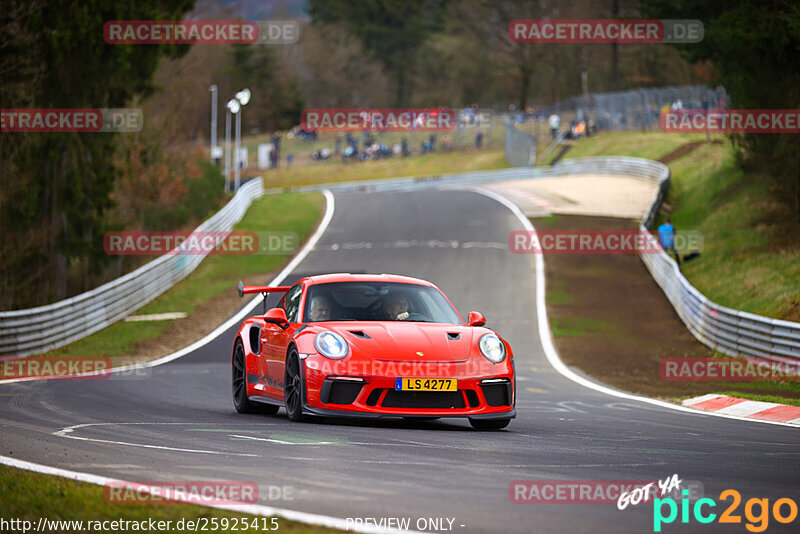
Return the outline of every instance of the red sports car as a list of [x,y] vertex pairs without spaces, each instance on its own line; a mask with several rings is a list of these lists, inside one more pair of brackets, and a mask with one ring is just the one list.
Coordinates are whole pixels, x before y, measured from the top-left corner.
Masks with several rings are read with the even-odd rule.
[[274,414],[284,405],[290,420],[298,421],[308,415],[358,417],[380,417],[395,416],[414,418],[467,417],[474,428],[482,430],[504,429],[515,416],[515,377],[512,349],[506,341],[485,326],[485,319],[479,312],[470,312],[466,323],[443,293],[431,282],[403,276],[335,274],[306,277],[290,287],[246,286],[239,282],[239,295],[254,293],[273,293],[285,293],[276,307],[245,320],[237,333],[232,352],[232,385],[234,405],[239,413],[263,412]]

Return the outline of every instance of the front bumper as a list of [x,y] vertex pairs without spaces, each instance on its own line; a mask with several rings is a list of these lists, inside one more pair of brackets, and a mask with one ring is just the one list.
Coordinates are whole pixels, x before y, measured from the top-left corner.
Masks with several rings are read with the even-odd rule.
[[[477,361],[462,361],[433,366],[402,367],[402,362],[391,362],[378,373],[347,373],[345,366],[330,366],[330,361],[321,356],[312,354],[301,360],[301,366],[305,393],[303,401],[304,412],[315,415],[369,418],[392,417],[464,417],[486,419],[502,419],[515,417],[515,387],[513,361],[507,360],[499,364]],[[453,392],[412,392],[395,390],[395,382],[397,377],[454,378],[458,379],[458,390]],[[349,368],[364,369],[350,364]],[[374,363],[366,370],[374,370]]]

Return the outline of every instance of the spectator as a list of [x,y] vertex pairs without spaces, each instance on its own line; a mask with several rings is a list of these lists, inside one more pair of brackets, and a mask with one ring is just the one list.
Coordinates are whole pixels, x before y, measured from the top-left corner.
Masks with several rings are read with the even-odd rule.
[[402,154],[405,158],[406,157],[410,155],[410,152],[408,146],[408,142],[406,138],[402,138],[401,145]]
[[288,155],[287,156],[287,166],[291,166],[293,162],[293,156],[294,155],[290,154]]
[[572,120],[570,123],[569,129],[567,133],[567,138],[570,139],[575,139],[577,135],[577,124],[578,124],[576,120]]
[[441,144],[440,146],[442,151],[447,152],[451,151],[451,138],[449,134],[445,134],[442,139]]
[[680,257],[675,248],[675,239],[676,231],[671,222],[671,217],[666,217],[665,223],[658,227],[659,242],[665,251],[671,251],[675,257],[678,266],[680,267],[681,263]]
[[476,135],[476,148],[478,149],[482,149],[483,140],[483,136],[484,136],[483,132],[478,132]]
[[548,121],[551,132],[552,139],[555,140],[558,135],[560,127],[560,118],[557,114],[553,113],[549,117]]
[[271,141],[274,147],[271,153],[272,164],[274,168],[277,168],[280,158],[279,154],[280,132],[276,131],[271,137]]

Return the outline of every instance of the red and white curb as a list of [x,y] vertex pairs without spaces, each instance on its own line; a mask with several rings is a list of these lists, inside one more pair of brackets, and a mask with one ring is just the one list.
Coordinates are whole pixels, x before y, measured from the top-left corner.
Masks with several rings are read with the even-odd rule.
[[709,394],[685,400],[681,404],[695,409],[759,420],[778,422],[800,426],[800,406],[793,406],[767,402],[755,401],[718,394]]

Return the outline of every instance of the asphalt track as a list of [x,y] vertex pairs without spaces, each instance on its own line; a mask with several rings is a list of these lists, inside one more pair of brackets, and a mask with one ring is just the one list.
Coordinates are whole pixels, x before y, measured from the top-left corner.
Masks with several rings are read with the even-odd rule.
[[[375,422],[323,420],[298,424],[288,422],[282,410],[277,416],[237,415],[231,403],[229,358],[235,327],[187,356],[157,367],[104,380],[40,381],[0,385],[0,455],[71,470],[131,481],[237,480],[257,482],[261,488],[261,504],[342,518],[408,517],[414,529],[418,518],[452,518],[455,532],[652,532],[652,506],[643,504],[619,512],[614,504],[513,504],[509,498],[509,484],[516,480],[661,480],[677,472],[682,479],[701,481],[705,495],[719,501],[719,493],[728,487],[740,491],[744,500],[755,497],[800,499],[800,434],[797,429],[676,411],[636,401],[616,398],[578,385],[555,372],[545,356],[537,333],[534,256],[508,253],[508,232],[522,228],[519,220],[501,203],[473,191],[431,190],[412,192],[337,194],[334,218],[314,250],[300,263],[286,283],[308,274],[335,272],[397,273],[420,277],[437,283],[462,313],[478,309],[514,347],[518,377],[517,417],[504,432],[475,432],[466,421],[452,420],[410,424],[392,419]],[[681,525],[678,520],[663,532],[722,532],[718,523]],[[293,486],[292,500],[269,500],[268,486]],[[767,531],[795,531],[799,520],[786,527],[771,519]],[[744,523],[729,525],[723,531],[746,532]],[[720,513],[728,504],[723,502],[713,511]]]

